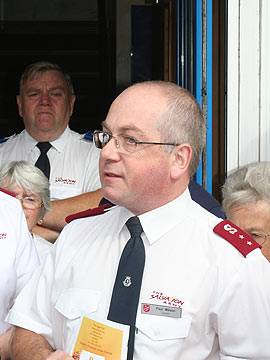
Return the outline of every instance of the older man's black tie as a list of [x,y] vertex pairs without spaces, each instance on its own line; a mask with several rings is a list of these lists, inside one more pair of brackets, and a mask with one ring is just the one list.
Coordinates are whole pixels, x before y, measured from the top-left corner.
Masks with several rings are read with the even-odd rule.
[[127,243],[123,251],[119,262],[118,269],[115,281],[109,310],[108,319],[120,323],[127,325],[130,325],[130,331],[128,345],[128,353],[127,360],[133,360],[135,329],[135,325],[139,299],[145,261],[145,251],[143,242],[141,238],[141,234],[143,230],[138,217],[131,217],[126,224],[130,233],[131,237]]
[[35,166],[42,170],[45,176],[49,179],[50,177],[50,163],[47,154],[48,150],[50,149],[52,145],[51,146],[50,142],[40,142],[35,145],[39,148],[40,152],[40,155],[37,160],[35,164]]

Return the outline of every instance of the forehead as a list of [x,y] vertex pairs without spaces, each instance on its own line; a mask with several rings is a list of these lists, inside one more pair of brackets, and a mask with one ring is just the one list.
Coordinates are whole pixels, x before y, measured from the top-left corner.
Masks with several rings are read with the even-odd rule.
[[40,72],[32,75],[25,80],[23,84],[23,88],[27,88],[33,86],[42,86],[42,84],[46,84],[63,88],[67,88],[67,84],[65,79],[62,73],[58,71],[54,70],[47,70],[49,71]]
[[247,204],[237,207],[230,209],[230,218],[235,224],[239,226],[245,230],[255,230],[267,232],[270,231],[270,204],[265,201],[257,201],[259,202]]
[[167,104],[167,100],[160,90],[154,87],[136,87],[124,91],[113,103],[110,109],[107,117],[104,123],[110,130],[115,131],[122,128],[130,128],[135,127],[143,131],[151,130],[151,131],[155,130],[157,121],[166,109]]

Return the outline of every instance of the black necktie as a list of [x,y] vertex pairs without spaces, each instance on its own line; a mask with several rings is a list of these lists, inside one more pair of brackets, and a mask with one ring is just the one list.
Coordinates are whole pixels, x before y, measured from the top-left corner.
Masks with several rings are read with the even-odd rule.
[[118,269],[115,281],[108,315],[108,319],[120,323],[127,325],[130,325],[130,331],[128,345],[128,353],[127,360],[132,360],[133,358],[134,347],[135,327],[137,311],[143,274],[145,261],[145,251],[143,242],[141,238],[141,234],[143,230],[141,226],[140,221],[137,217],[131,217],[126,224],[130,233],[131,237],[127,243],[123,251],[119,262]]
[[37,160],[35,164],[35,166],[42,170],[46,177],[49,179],[50,175],[50,163],[47,154],[48,150],[50,149],[52,145],[48,142],[40,142],[35,145],[39,148],[40,152],[40,155]]

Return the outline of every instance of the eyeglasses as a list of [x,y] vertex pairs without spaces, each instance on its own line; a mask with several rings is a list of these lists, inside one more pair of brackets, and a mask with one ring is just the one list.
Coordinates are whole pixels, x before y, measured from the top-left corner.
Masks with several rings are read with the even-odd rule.
[[262,245],[266,240],[267,242],[267,239],[270,235],[270,234],[261,233],[253,232],[249,234],[251,235],[251,237],[260,245]]
[[16,198],[21,201],[22,205],[25,209],[31,209],[33,210],[39,208],[43,205],[43,202],[37,197],[32,195],[28,195],[22,196],[17,195]]
[[108,144],[111,139],[115,140],[116,147],[119,149],[120,147],[125,152],[130,153],[135,152],[137,149],[138,145],[144,144],[155,145],[161,145],[176,146],[180,144],[169,143],[157,142],[153,142],[139,141],[134,138],[129,136],[119,135],[117,137],[107,132],[103,131],[96,130],[93,134],[94,143],[97,148],[102,149]]

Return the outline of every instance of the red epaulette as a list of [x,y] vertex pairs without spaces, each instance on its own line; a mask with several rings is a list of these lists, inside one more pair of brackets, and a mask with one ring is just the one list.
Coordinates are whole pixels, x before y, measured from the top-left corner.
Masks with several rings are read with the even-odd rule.
[[261,248],[261,246],[254,240],[253,240],[251,236],[240,228],[228,220],[223,220],[215,226],[213,230],[215,233],[223,238],[233,245],[242,255],[246,257],[249,253],[257,248]]
[[69,223],[74,220],[82,218],[90,217],[98,215],[100,215],[106,212],[106,210],[112,207],[114,205],[108,204],[103,204],[105,205],[101,205],[95,208],[90,208],[86,210],[74,214],[68,215],[65,219],[66,223]]
[[13,192],[6,189],[0,188],[0,191],[5,193],[13,197],[16,197],[16,194]]

